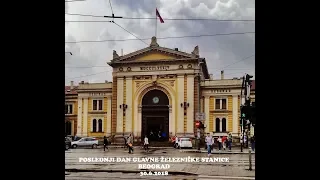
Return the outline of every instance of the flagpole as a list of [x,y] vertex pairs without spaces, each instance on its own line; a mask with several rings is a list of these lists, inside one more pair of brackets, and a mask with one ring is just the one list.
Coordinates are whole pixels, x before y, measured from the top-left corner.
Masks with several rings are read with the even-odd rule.
[[156,19],[155,26],[155,37],[157,37],[157,10],[156,12],[156,16],[155,21]]

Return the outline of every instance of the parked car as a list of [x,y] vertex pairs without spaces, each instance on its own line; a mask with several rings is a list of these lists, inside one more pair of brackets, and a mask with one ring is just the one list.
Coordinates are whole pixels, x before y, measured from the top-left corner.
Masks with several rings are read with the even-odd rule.
[[65,150],[68,150],[71,146],[71,140],[67,137],[65,137]]
[[99,145],[98,141],[99,140],[93,137],[84,137],[86,138],[82,138],[79,140],[71,142],[71,146],[72,148],[83,147],[88,147],[97,148],[98,144]]
[[185,138],[181,137],[183,138],[179,138],[178,143],[178,148],[181,148],[179,149],[184,148],[192,148],[192,140],[189,138]]

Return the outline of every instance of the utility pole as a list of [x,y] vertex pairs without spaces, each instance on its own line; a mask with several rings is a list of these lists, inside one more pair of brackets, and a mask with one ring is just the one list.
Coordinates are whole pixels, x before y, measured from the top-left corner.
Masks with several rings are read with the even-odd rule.
[[[198,68],[199,66],[198,71],[198,82],[197,86],[198,96],[198,114],[200,114],[200,96],[201,98],[200,94],[201,78],[201,74],[200,76],[201,70],[201,64],[204,62],[200,61],[200,59],[199,57]],[[201,130],[198,126],[197,131],[197,143],[198,141],[197,146],[198,144],[197,149],[200,150],[201,134]],[[200,119],[199,120],[200,122]]]
[[[249,117],[248,117],[250,113],[248,112],[251,111],[250,101],[250,97],[251,81],[250,79],[254,77],[246,73],[246,76],[243,77],[243,79],[241,91],[241,100],[242,98],[242,89],[244,88],[245,103],[244,104],[241,108],[241,127],[242,125],[241,134],[242,132],[241,141],[241,152],[243,152],[244,138],[245,130],[244,126],[244,122],[248,120]],[[250,127],[250,120],[249,123],[245,123],[248,124]]]
[[240,109],[241,111],[240,116],[241,120],[240,127],[240,134],[241,132],[240,136],[241,150],[242,153],[243,151],[243,133],[244,125],[243,127],[244,119],[244,113],[243,111],[244,107],[243,109],[242,95],[243,89],[245,86],[245,77],[243,77],[242,85],[241,90],[240,99],[241,105],[241,109]]

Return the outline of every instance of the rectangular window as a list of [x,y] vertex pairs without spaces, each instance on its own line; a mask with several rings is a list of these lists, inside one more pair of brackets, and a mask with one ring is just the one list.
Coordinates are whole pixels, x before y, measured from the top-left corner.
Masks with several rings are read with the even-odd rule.
[[102,107],[103,103],[102,105],[103,101],[101,100],[98,101],[99,109],[97,110],[102,110]]
[[225,109],[223,110],[227,109],[226,106],[226,99],[222,99],[222,109]]
[[97,110],[97,100],[93,100],[93,110]]
[[227,99],[225,98],[219,98],[215,99],[215,109],[218,110],[226,110],[227,108]]
[[69,104],[68,104],[66,105],[65,106],[65,114],[72,114],[73,112],[73,105]]
[[93,110],[103,110],[103,100],[93,100]]

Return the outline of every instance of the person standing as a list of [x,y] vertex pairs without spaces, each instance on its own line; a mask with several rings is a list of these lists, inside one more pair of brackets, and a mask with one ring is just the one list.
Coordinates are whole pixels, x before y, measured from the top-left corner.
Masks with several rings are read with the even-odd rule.
[[221,149],[222,143],[222,139],[220,135],[218,138],[218,144],[219,152]]
[[144,147],[145,151],[148,151],[148,144],[149,146],[148,138],[149,137],[145,136],[144,141]]
[[104,138],[104,152],[107,148],[109,150],[107,146],[108,146],[108,141],[105,135]]
[[128,153],[133,153],[133,139],[131,134],[130,134],[127,140],[127,144],[129,151]]
[[176,135],[175,137],[175,148],[178,148],[178,145],[179,139]]
[[208,132],[207,135],[205,139],[205,140],[207,147],[208,156],[212,155],[211,154],[211,147],[213,143],[212,140],[212,138]]

